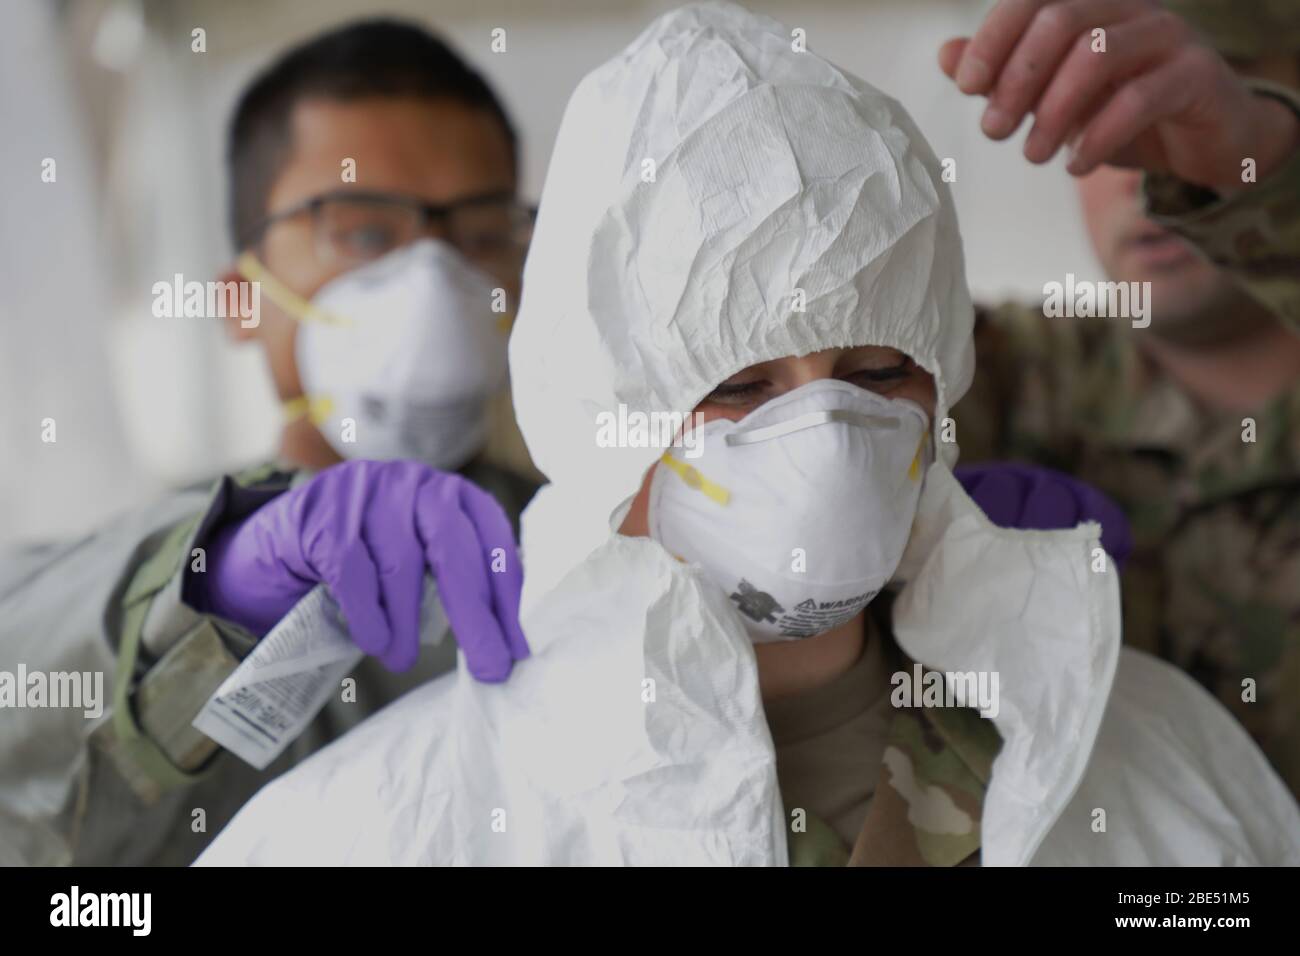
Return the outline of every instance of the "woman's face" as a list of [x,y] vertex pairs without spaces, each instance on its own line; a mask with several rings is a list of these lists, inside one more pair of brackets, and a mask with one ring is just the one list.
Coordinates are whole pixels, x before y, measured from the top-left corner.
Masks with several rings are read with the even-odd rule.
[[933,419],[936,400],[934,377],[897,350],[883,347],[862,347],[826,350],[801,357],[787,357],[754,365],[736,374],[715,388],[695,409],[706,421],[718,418],[739,420],[769,400],[816,380],[835,378],[892,399],[908,399],[917,403]]
[[[834,378],[853,384],[891,399],[908,399],[917,403],[933,421],[936,402],[934,377],[896,349],[867,346],[826,350],[801,357],[787,357],[750,366],[723,382],[699,403],[694,411],[702,415],[703,422],[719,418],[739,420],[770,400],[816,380]],[[623,535],[648,536],[647,506],[653,466],[648,472],[620,528]]]

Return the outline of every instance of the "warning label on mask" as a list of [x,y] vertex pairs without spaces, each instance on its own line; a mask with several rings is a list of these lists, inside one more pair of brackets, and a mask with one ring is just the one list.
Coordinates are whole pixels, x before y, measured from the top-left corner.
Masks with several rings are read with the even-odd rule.
[[877,592],[873,591],[846,599],[819,602],[809,598],[795,605],[793,610],[778,616],[778,626],[782,635],[789,637],[810,637],[830,630],[848,621],[861,611]]
[[803,600],[788,611],[769,594],[756,588],[747,581],[742,580],[730,597],[742,614],[759,623],[774,624],[782,636],[795,638],[814,636],[830,630],[848,621],[861,611],[878,592],[874,590],[848,598],[820,601],[810,598]]

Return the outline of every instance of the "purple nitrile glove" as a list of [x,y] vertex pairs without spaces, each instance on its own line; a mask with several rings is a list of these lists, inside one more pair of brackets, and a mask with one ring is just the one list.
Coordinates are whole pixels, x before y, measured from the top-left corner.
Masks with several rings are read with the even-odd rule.
[[1045,530],[1071,528],[1084,521],[1097,521],[1102,527],[1101,543],[1116,565],[1122,567],[1133,547],[1129,524],[1121,509],[1109,498],[1086,483],[1051,469],[1019,463],[993,462],[956,468],[954,473],[967,492],[994,524],[1005,528]]
[[410,461],[350,461],[323,470],[306,483],[270,501],[240,523],[218,531],[210,545],[206,573],[193,575],[191,598],[199,608],[233,621],[262,636],[319,582],[324,582],[340,607],[356,645],[394,671],[408,670],[417,661],[422,581],[427,568],[433,575],[448,620],[474,678],[488,683],[506,680],[514,663],[530,653],[518,621],[522,573],[511,526],[501,507],[489,494],[462,477]]

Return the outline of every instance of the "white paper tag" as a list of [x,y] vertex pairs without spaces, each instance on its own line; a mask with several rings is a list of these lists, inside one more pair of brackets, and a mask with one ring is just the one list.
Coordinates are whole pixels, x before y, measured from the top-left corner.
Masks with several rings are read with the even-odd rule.
[[[339,688],[341,681],[365,655],[352,641],[342,614],[324,584],[315,587],[285,615],[219,687],[192,721],[194,727],[260,771],[266,767],[305,729]],[[433,579],[426,575],[421,605],[420,643],[440,643],[449,628]]]

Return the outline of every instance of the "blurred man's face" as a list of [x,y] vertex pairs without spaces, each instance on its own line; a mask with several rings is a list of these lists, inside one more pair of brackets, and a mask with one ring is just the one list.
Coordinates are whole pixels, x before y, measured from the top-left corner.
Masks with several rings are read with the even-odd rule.
[[[352,188],[415,197],[437,205],[492,192],[513,192],[516,182],[510,146],[503,128],[489,113],[453,101],[415,98],[368,98],[346,101],[322,99],[301,102],[292,114],[292,152],[270,191],[266,211],[269,216],[315,197]],[[273,275],[306,300],[349,266],[324,261],[314,240],[310,215],[302,215],[271,225],[257,251],[262,262]],[[249,331],[263,342],[280,398],[292,398],[303,393],[293,348],[300,323],[263,297],[259,328]],[[493,276],[506,290],[510,301],[517,301],[520,279],[518,272]],[[344,183],[343,160],[355,160],[355,184]]]
[[[1150,282],[1153,307],[1152,332],[1170,340],[1211,341],[1240,330],[1243,292],[1226,274],[1200,256],[1188,243],[1142,216],[1139,191],[1141,172],[1104,166],[1078,182],[1084,218],[1094,248],[1111,280]],[[1300,88],[1300,62],[1289,56],[1280,56],[1234,65],[1242,76],[1262,78]]]

